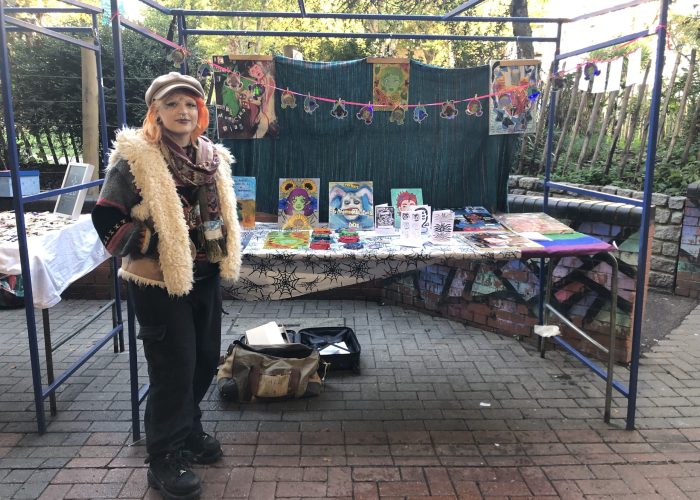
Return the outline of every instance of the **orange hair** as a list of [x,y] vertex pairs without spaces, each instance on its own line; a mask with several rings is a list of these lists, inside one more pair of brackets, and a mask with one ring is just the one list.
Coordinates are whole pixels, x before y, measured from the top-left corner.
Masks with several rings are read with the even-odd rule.
[[[156,144],[160,142],[162,138],[162,128],[161,124],[157,122],[157,104],[158,100],[154,100],[149,106],[146,116],[143,121],[142,130],[145,137],[151,143]],[[195,100],[198,113],[198,120],[197,125],[191,135],[192,142],[196,144],[198,137],[208,128],[209,122],[209,111],[203,99],[200,96],[185,92]]]

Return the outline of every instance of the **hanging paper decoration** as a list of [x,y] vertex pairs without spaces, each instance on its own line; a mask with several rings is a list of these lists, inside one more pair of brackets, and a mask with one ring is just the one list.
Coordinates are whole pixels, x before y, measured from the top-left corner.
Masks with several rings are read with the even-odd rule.
[[408,61],[399,63],[394,62],[389,63],[387,59],[374,59],[373,68],[373,102],[379,111],[392,111],[398,106],[408,106],[409,77],[410,65]]
[[389,120],[391,123],[395,123],[398,125],[403,125],[405,117],[405,108],[401,106],[396,106],[392,111]]
[[532,100],[530,101],[535,101],[538,97],[540,95],[540,91],[538,87],[534,85],[529,85],[527,91],[528,99]]
[[565,76],[565,71],[561,71],[557,72],[553,77],[553,85],[555,90],[560,90],[564,89],[566,83]]
[[474,116],[479,117],[483,115],[483,111],[481,102],[476,96],[473,98],[468,100],[466,104],[466,114]]
[[413,114],[413,120],[419,124],[421,124],[428,116],[428,114],[426,108],[419,103],[414,109]]
[[293,109],[296,108],[296,99],[294,94],[287,89],[282,93],[281,98],[281,108],[284,109],[289,108]]
[[356,118],[363,121],[367,125],[372,124],[374,111],[372,103],[368,103],[367,105],[362,107],[356,114]]
[[591,81],[596,76],[600,75],[600,70],[595,63],[589,62],[584,64],[583,71],[583,76],[586,81]]
[[339,119],[344,119],[349,114],[346,108],[345,101],[339,98],[335,103],[330,113],[334,118]]
[[451,120],[456,118],[458,111],[455,104],[454,100],[450,100],[443,103],[441,107],[440,117]]
[[214,63],[225,70],[215,72],[216,108],[217,124],[220,139],[254,139],[266,137],[276,137],[279,132],[279,123],[276,116],[275,105],[276,96],[275,85],[275,66],[271,57],[263,56],[247,55],[243,56],[214,56]]
[[489,133],[493,135],[523,133],[531,133],[535,131],[536,115],[536,108],[534,100],[530,98],[531,93],[529,89],[539,89],[539,81],[540,62],[536,60],[503,60],[501,61],[490,61],[491,77],[489,97]]
[[314,97],[313,97],[309,94],[308,93],[304,100],[303,106],[306,113],[311,114],[319,107],[319,105]]
[[205,63],[203,63],[198,67],[197,72],[197,78],[202,79],[206,78],[210,76],[211,76],[211,70],[209,65]]
[[184,48],[175,48],[166,58],[167,60],[173,62],[173,65],[176,67],[180,66],[186,59],[186,54]]

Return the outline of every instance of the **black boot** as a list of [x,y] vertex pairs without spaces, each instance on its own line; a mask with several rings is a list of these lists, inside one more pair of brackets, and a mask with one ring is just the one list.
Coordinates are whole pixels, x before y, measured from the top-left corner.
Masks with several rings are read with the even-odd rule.
[[159,491],[162,497],[166,500],[198,500],[201,494],[201,484],[200,480],[192,470],[188,462],[185,460],[180,452],[172,452],[161,456],[150,458],[147,476],[149,486]]
[[224,455],[220,445],[219,441],[210,435],[204,432],[191,433],[186,440],[182,451],[183,455],[190,463],[201,464],[211,464],[216,462]]

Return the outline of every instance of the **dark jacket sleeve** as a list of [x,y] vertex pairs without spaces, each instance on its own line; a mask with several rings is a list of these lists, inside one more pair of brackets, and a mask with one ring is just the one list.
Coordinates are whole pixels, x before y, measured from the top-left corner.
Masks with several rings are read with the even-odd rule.
[[107,172],[97,203],[92,212],[92,218],[93,224],[102,242],[110,254],[120,256],[131,254],[153,255],[156,251],[157,245],[157,235],[148,223],[131,219],[131,208],[140,202],[141,198],[136,189],[132,175],[128,169],[126,162],[121,161]]

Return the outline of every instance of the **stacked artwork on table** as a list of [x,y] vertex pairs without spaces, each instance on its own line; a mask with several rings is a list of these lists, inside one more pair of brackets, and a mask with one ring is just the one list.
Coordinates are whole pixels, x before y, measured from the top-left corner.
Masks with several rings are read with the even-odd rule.
[[505,231],[505,229],[499,222],[487,209],[481,206],[469,206],[455,210],[454,231],[459,232],[494,232]]
[[279,182],[278,219],[278,226],[282,229],[311,229],[317,225],[319,220],[318,215],[319,206],[318,199],[318,189],[320,182],[320,178],[281,178]]
[[256,177],[250,177],[234,176],[234,190],[237,202],[237,212],[239,223],[243,229],[253,229],[255,226],[256,200]]
[[373,185],[372,181],[359,181],[355,182],[329,182],[329,227],[335,230],[346,228],[362,230],[372,230],[374,226],[374,206]]
[[229,70],[214,72],[214,82],[216,98],[216,119],[219,139],[254,139],[266,137],[276,137],[280,131],[275,111],[276,92],[274,63],[271,56],[226,56],[214,56],[214,64]]
[[536,60],[503,60],[490,62],[489,135],[513,134],[518,133],[531,133],[535,132],[536,116],[536,97],[539,92],[539,84],[540,62]]
[[519,233],[535,232],[543,234],[559,234],[574,233],[573,229],[554,218],[543,212],[537,213],[521,213],[503,214],[498,216],[498,220],[504,225],[513,231]]

